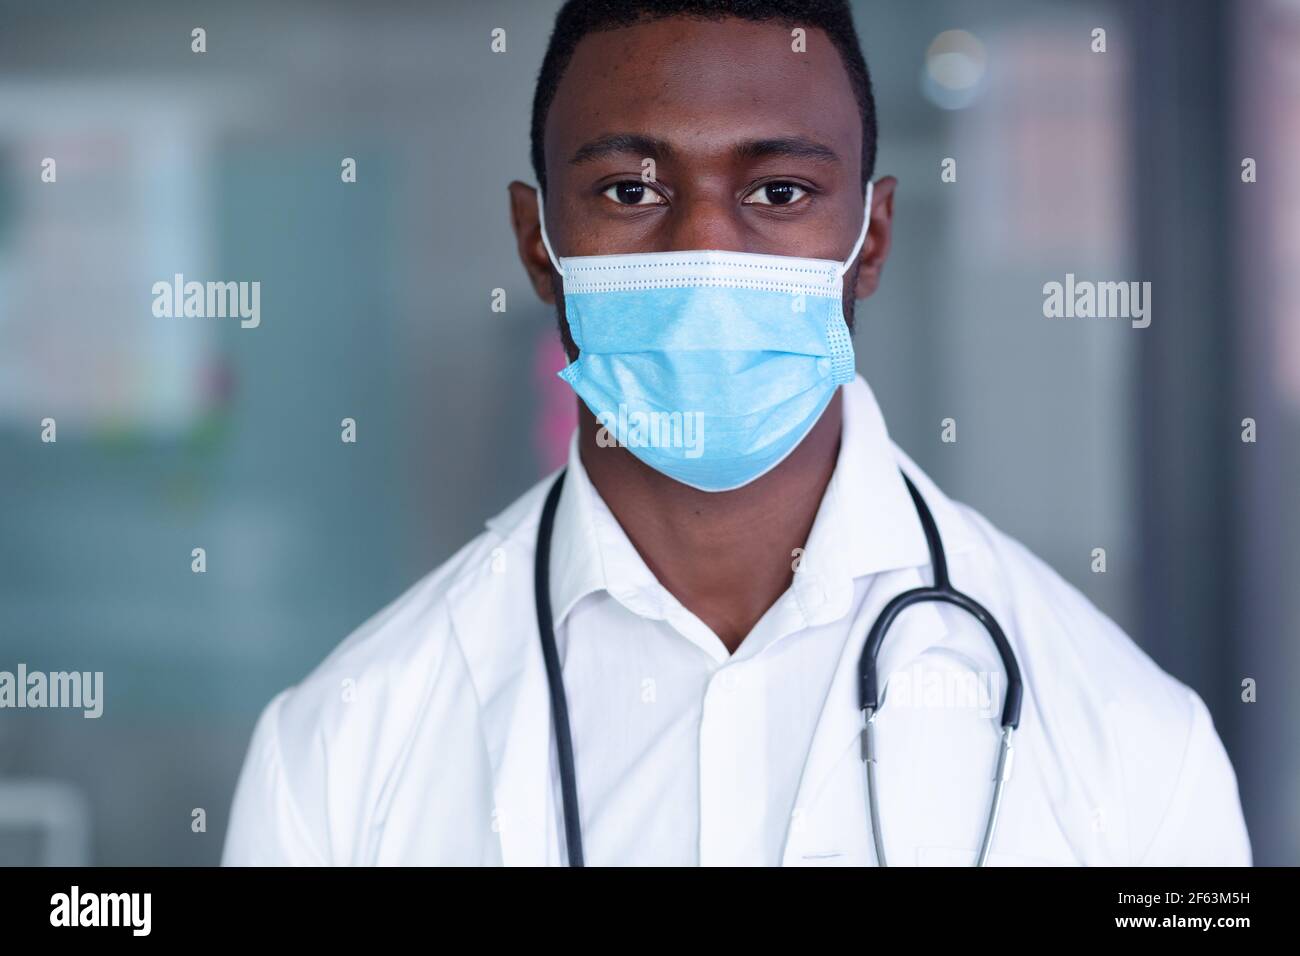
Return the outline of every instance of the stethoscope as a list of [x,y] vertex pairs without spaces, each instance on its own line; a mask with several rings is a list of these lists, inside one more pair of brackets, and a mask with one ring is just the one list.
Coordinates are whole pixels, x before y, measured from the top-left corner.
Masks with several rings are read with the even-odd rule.
[[[942,601],[967,611],[982,624],[999,652],[1007,681],[992,798],[976,866],[985,866],[990,852],[1006,782],[1010,778],[1013,735],[1019,724],[1022,686],[1018,662],[998,622],[980,603],[954,588],[949,581],[944,548],[934,518],[913,482],[902,474],[926,537],[935,584],[911,589],[891,599],[871,627],[859,660],[859,699],[865,722],[861,735],[861,754],[865,767],[869,819],[878,865],[887,866],[876,790],[877,756],[874,724],[879,708],[876,659],[889,627],[902,611],[916,604]],[[578,867],[585,865],[578,805],[575,764],[567,702],[554,634],[549,592],[550,548],[555,516],[565,476],[563,470],[548,492],[540,518],[535,555],[535,602],[549,691],[558,758],[568,865]]]

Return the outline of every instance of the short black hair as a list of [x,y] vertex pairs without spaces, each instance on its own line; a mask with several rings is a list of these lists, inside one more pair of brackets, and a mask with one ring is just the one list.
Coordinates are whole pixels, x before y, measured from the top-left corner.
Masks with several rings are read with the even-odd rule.
[[539,185],[545,192],[546,184],[543,142],[545,121],[562,76],[579,42],[588,34],[673,17],[718,20],[733,18],[759,22],[773,20],[789,25],[817,28],[825,32],[839,51],[860,108],[863,130],[861,166],[864,189],[874,170],[877,136],[876,113],[870,78],[847,0],[567,0],[557,15],[535,88],[531,125],[531,159]]

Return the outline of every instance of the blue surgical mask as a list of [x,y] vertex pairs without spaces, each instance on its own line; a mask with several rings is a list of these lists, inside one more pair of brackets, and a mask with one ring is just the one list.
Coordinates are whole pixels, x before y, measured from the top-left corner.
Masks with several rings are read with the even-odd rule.
[[556,258],[541,220],[542,238],[555,270],[562,276],[565,314],[580,357],[558,373],[582,399],[601,425],[598,444],[624,446],[650,467],[686,485],[713,493],[746,486],[776,466],[802,441],[826,409],[837,387],[855,377],[854,352],[842,309],[844,277],[859,254],[869,223],[872,188],[868,183],[862,229],[845,262],[714,250]]

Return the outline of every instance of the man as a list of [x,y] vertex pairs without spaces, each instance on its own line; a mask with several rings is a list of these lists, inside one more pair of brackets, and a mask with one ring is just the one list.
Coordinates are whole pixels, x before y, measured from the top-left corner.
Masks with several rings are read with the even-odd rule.
[[[889,439],[870,388],[853,373],[848,331],[855,302],[876,290],[890,245],[895,179],[872,180],[877,134],[870,82],[846,4],[829,0],[572,0],[562,9],[537,83],[532,157],[545,200],[522,182],[509,186],[518,250],[538,295],[557,306],[580,416],[561,484],[552,475],[488,524],[488,530],[345,641],[308,679],[273,699],[259,721],[235,798],[226,863],[689,864],[1248,864],[1251,857],[1232,770],[1200,698],[1162,672],[1074,589],[970,509],[949,500]],[[873,622],[898,594],[947,580],[1000,622],[1007,649],[955,602],[920,602],[895,618],[878,649],[874,698],[859,681],[859,660]],[[1004,715],[1004,699],[1019,700],[1019,720]]]

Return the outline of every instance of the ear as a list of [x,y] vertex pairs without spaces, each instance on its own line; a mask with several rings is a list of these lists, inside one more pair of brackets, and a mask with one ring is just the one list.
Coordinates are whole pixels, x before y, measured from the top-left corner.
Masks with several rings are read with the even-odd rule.
[[870,297],[878,288],[883,268],[891,247],[893,207],[897,178],[887,175],[874,183],[870,223],[867,236],[859,255],[859,267],[854,293],[855,298],[860,300]]
[[516,237],[518,255],[539,298],[545,303],[554,304],[555,300],[552,278],[556,275],[542,240],[537,205],[537,189],[519,181],[513,181],[509,185],[511,224]]

